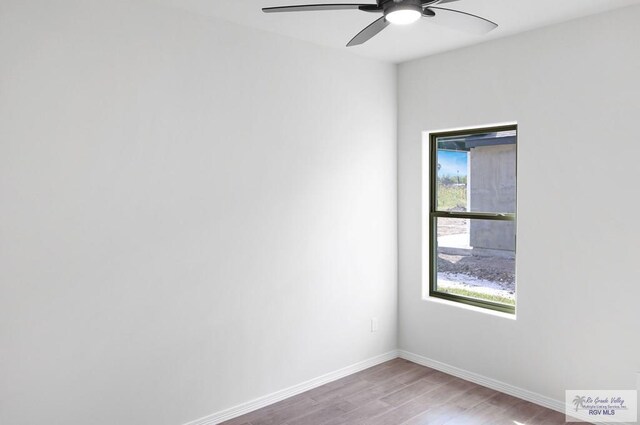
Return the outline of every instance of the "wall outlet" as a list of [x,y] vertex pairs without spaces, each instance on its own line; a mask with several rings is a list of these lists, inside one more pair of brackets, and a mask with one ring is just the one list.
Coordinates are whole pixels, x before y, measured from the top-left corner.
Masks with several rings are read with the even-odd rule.
[[377,318],[371,318],[371,332],[377,332],[379,329],[379,323]]

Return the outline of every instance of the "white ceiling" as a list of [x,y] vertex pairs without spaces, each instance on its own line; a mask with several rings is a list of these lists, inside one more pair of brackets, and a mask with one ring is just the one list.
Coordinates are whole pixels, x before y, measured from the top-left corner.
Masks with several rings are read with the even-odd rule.
[[640,0],[462,0],[444,6],[485,17],[499,24],[499,28],[484,36],[471,35],[433,24],[425,19],[407,27],[391,26],[361,46],[345,47],[346,43],[379,15],[354,10],[265,14],[261,12],[261,7],[301,4],[324,3],[375,3],[375,0],[167,0],[154,1],[207,16],[222,18],[229,21],[334,48],[347,50],[363,56],[396,63],[485,41],[584,16],[635,4],[640,4]]

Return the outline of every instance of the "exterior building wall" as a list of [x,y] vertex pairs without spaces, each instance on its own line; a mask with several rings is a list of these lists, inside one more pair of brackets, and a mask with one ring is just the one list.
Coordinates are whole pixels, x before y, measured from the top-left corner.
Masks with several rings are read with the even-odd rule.
[[[495,212],[514,213],[516,204],[516,144],[476,147],[471,149],[469,160],[470,166],[469,191],[470,211],[481,212]],[[470,245],[476,250],[488,249],[492,250],[515,251],[515,222],[494,221],[486,220],[470,220]]]

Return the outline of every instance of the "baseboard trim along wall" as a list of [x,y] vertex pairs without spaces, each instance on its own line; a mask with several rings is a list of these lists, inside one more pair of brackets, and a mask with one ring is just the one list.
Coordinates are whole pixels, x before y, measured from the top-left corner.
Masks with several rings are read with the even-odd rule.
[[[398,357],[466,380],[524,400],[534,403],[553,410],[564,413],[564,402],[550,398],[534,392],[527,390],[472,372],[404,350],[394,350],[374,357],[295,385],[218,412],[185,424],[183,425],[214,425],[237,417],[328,383]],[[640,386],[640,373],[638,380]],[[601,425],[610,425],[605,423]]]
[[416,354],[403,350],[399,350],[399,357],[410,361],[460,378],[513,396],[542,406],[560,412],[564,412],[564,402],[559,401],[503,382],[441,362]]
[[[444,363],[416,354],[403,350],[398,350],[398,356],[404,359],[460,378],[495,390],[536,404],[562,413],[565,413],[565,405],[564,401],[556,400],[531,391],[527,390],[472,372]],[[626,425],[623,423],[612,424],[614,423],[598,422],[602,425]],[[586,421],[593,420],[593,418],[578,416],[578,418]]]
[[373,357],[357,363],[298,384],[255,399],[227,409],[220,411],[199,419],[189,422],[183,425],[214,425],[234,418],[267,406],[296,395],[339,379],[398,357],[398,351],[394,350],[384,354]]

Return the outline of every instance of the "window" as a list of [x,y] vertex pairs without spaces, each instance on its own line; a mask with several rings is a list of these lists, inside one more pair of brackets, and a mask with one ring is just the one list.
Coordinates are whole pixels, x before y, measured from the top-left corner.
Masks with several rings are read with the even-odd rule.
[[429,134],[429,296],[436,297],[509,313],[515,313],[516,188],[517,125]]

